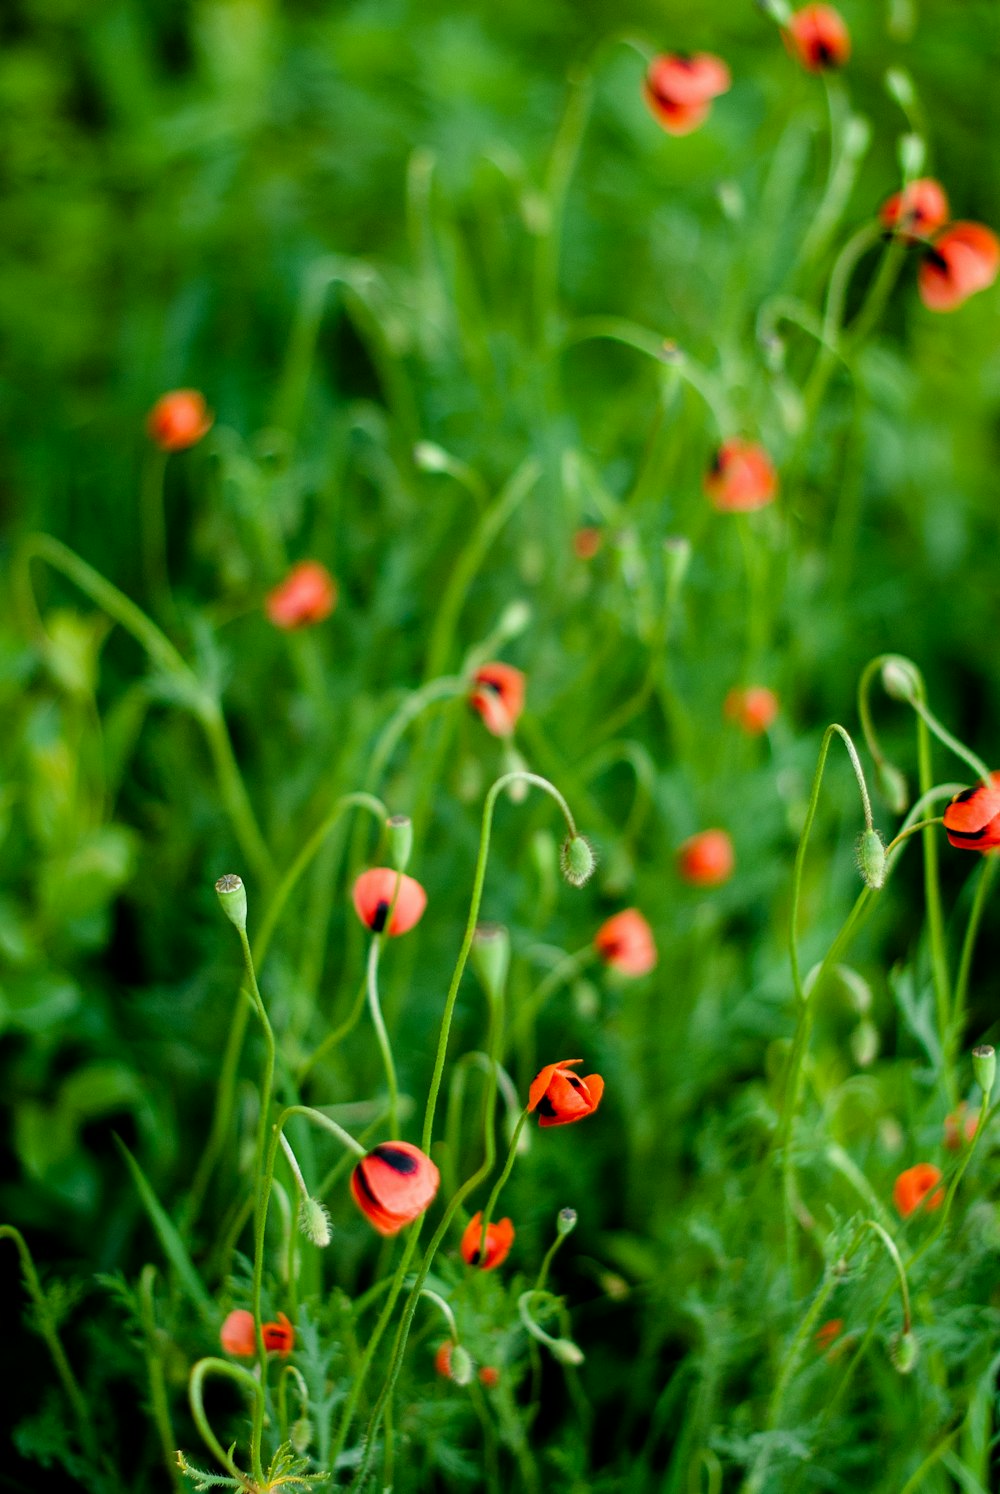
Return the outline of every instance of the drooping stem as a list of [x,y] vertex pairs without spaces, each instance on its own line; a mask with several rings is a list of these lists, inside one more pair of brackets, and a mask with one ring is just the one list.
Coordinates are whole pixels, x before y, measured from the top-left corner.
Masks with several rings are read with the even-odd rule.
[[198,1429],[204,1441],[219,1462],[236,1481],[240,1488],[247,1487],[247,1480],[230,1455],[222,1446],[209,1423],[203,1404],[203,1383],[210,1374],[231,1380],[253,1395],[251,1465],[254,1478],[259,1484],[263,1484],[263,1471],[260,1459],[260,1431],[263,1425],[265,1402],[265,1396],[262,1384],[246,1369],[216,1357],[207,1357],[198,1361],[192,1368],[189,1385],[189,1404]]
[[[389,1098],[388,1120],[390,1136],[397,1134],[398,1086],[394,1059],[379,1000],[377,979],[379,955],[381,946],[381,936],[376,934],[371,943],[367,963],[366,987],[369,1008],[385,1070]],[[392,919],[390,912],[387,924]]]

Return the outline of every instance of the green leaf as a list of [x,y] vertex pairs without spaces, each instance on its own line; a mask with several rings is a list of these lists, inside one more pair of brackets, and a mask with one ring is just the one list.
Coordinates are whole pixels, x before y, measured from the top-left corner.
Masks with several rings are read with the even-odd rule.
[[206,1323],[214,1330],[218,1324],[219,1312],[193,1264],[181,1236],[161,1205],[138,1163],[119,1137],[115,1135],[115,1141],[128,1166],[141,1198],[165,1253],[176,1272],[189,1298],[199,1310]]

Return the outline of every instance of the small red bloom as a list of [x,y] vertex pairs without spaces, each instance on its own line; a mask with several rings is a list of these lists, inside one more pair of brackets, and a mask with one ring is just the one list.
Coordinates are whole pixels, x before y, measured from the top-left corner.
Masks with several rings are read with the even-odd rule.
[[850,34],[844,20],[836,9],[826,4],[810,4],[793,14],[785,34],[789,48],[807,70],[817,73],[842,66],[848,61],[851,50]]
[[428,1156],[413,1145],[402,1141],[389,1141],[376,1146],[356,1166],[352,1174],[350,1186],[355,1201],[378,1232],[386,1236],[394,1235],[424,1212],[435,1196],[440,1180],[438,1169]]
[[276,626],[288,631],[322,622],[333,612],[337,599],[337,585],[327,569],[318,561],[306,560],[295,565],[281,582],[266,595],[265,607],[268,618]]
[[451,1362],[453,1346],[452,1340],[448,1339],[441,1344],[435,1355],[435,1368],[438,1374],[447,1379],[451,1379]]
[[1000,772],[992,772],[990,786],[981,782],[955,796],[946,808],[943,818],[944,827],[950,844],[955,847],[985,852],[1000,846]]
[[765,686],[752,686],[743,689],[735,688],[729,691],[724,702],[724,714],[727,719],[737,724],[747,735],[759,735],[767,731],[778,714],[779,704],[776,694]]
[[235,1309],[228,1314],[223,1323],[220,1332],[220,1342],[224,1351],[234,1356],[250,1358],[257,1353],[255,1326],[253,1314],[245,1309]]
[[603,534],[600,528],[593,526],[587,526],[579,529],[575,532],[572,543],[574,554],[579,560],[589,560],[594,558],[601,548],[603,541]]
[[744,512],[756,510],[772,502],[776,496],[778,488],[777,475],[767,452],[757,443],[737,437],[725,441],[716,452],[711,466],[704,478],[704,491],[716,509],[723,512]]
[[934,178],[923,178],[909,182],[901,191],[890,196],[882,206],[879,215],[883,225],[910,240],[927,238],[947,223],[949,216],[949,204],[944,189]]
[[918,273],[918,290],[924,305],[932,311],[946,312],[956,309],[975,293],[992,285],[1000,268],[1000,241],[991,230],[980,224],[972,222],[955,222],[942,232],[927,249]]
[[692,56],[676,53],[655,57],[648,68],[644,84],[644,96],[647,104],[656,119],[667,132],[675,136],[683,136],[698,128],[707,117],[712,99],[729,90],[731,79],[729,69],[721,59],[711,54],[702,53]]
[[682,878],[691,885],[703,887],[714,887],[726,882],[732,874],[735,866],[734,850],[729,835],[722,829],[710,829],[697,833],[681,844],[677,852],[678,869]]
[[493,1366],[482,1366],[478,1373],[478,1377],[483,1386],[489,1389],[494,1389],[499,1382],[500,1377],[499,1370]]
[[814,1342],[819,1350],[826,1351],[831,1345],[841,1334],[844,1326],[844,1320],[840,1318],[834,1318],[823,1323],[816,1332],[814,1336]]
[[970,1112],[965,1101],[961,1101],[955,1110],[945,1117],[943,1129],[943,1140],[945,1148],[950,1151],[959,1151],[965,1141],[971,1141],[978,1127],[978,1117],[976,1113]]
[[582,1119],[597,1109],[604,1091],[604,1080],[597,1074],[583,1079],[571,1072],[568,1066],[583,1062],[578,1059],[561,1061],[545,1066],[531,1083],[527,1111],[532,1114],[537,1108],[539,1115],[539,1126],[544,1127],[568,1124]]
[[[390,868],[374,868],[361,874],[356,880],[353,890],[353,903],[359,918],[375,933],[387,932],[390,937],[405,934],[418,923],[426,907],[426,892],[414,878]],[[385,926],[398,881],[399,889],[388,930]]]
[[509,1217],[497,1222],[490,1221],[487,1230],[485,1258],[480,1261],[480,1248],[482,1233],[482,1211],[474,1215],[463,1234],[460,1248],[462,1256],[467,1264],[489,1270],[497,1267],[507,1258],[515,1236],[513,1225]]
[[269,1352],[275,1352],[282,1358],[286,1357],[291,1353],[294,1346],[294,1330],[290,1321],[283,1312],[278,1312],[277,1321],[269,1322],[262,1324],[262,1333],[265,1349]]
[[147,435],[165,452],[175,452],[191,447],[201,440],[213,424],[214,416],[208,409],[204,397],[199,391],[191,389],[179,389],[163,395],[148,414],[146,422]]
[[503,663],[495,662],[483,665],[473,676],[474,688],[469,698],[471,706],[479,713],[487,729],[494,735],[500,737],[510,737],[523,710],[525,697],[525,677],[522,671]]
[[608,966],[624,975],[636,977],[645,975],[656,966],[658,957],[652,931],[644,916],[636,908],[629,908],[611,917],[603,923],[595,935],[594,944],[599,955]]
[[893,1201],[900,1215],[905,1218],[912,1214],[926,1199],[925,1209],[929,1212],[940,1208],[944,1201],[945,1193],[943,1188],[936,1188],[942,1177],[941,1170],[933,1164],[924,1162],[905,1170],[897,1177],[893,1189]]

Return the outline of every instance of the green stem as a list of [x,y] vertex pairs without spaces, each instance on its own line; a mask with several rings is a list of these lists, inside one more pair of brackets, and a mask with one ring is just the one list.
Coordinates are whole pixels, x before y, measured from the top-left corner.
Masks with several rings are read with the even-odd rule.
[[151,446],[145,457],[140,490],[140,521],[143,576],[149,601],[164,610],[173,608],[169,578],[167,536],[164,506],[164,483],[168,453],[156,446]]
[[257,1452],[251,1451],[252,1474],[258,1485],[263,1484],[264,1476],[259,1454],[259,1428],[263,1426],[265,1395],[263,1387],[247,1369],[219,1358],[207,1357],[198,1361],[192,1368],[189,1386],[189,1404],[198,1429],[204,1441],[218,1461],[237,1482],[241,1489],[247,1488],[247,1479],[217,1439],[205,1413],[203,1402],[203,1382],[209,1374],[230,1379],[253,1395],[253,1427],[258,1430]]
[[532,1025],[547,1002],[560,988],[575,978],[596,956],[594,945],[590,943],[573,953],[566,955],[543,979],[536,988],[519,1006],[508,1031],[506,1045],[510,1046],[526,1028]]
[[157,1327],[154,1292],[157,1268],[150,1264],[143,1268],[140,1278],[138,1296],[150,1393],[150,1408],[157,1430],[163,1459],[171,1485],[179,1494],[183,1487],[176,1460],[177,1443],[173,1428],[163,1366],[160,1356],[158,1342],[160,1331]]
[[368,987],[367,972],[360,984],[354,1003],[345,1021],[326,1036],[302,1064],[296,1074],[296,1082],[300,1086],[316,1064],[344,1039],[357,1024],[364,1009]]
[[949,1057],[953,1059],[956,1051],[961,1043],[974,950],[981,920],[989,893],[996,875],[998,860],[997,855],[987,855],[982,858],[983,862],[978,879],[963,943],[954,993],[951,1026],[951,1039]]
[[[935,826],[927,826],[922,833],[924,860],[924,887],[939,1038],[943,1056],[948,1052],[951,1003],[950,982],[939,875],[938,845]],[[928,793],[934,784],[928,728],[923,718],[917,715],[918,779],[921,795]],[[956,1102],[955,1082],[951,1065],[945,1061],[943,1079],[952,1105]]]
[[557,1231],[556,1236],[545,1254],[533,1291],[538,1292],[545,1290],[549,1271],[555,1257],[565,1240],[569,1237],[567,1233]]
[[[377,934],[372,941],[367,962],[367,972],[366,983],[369,1008],[385,1070],[388,1090],[388,1124],[391,1137],[397,1135],[398,1089],[397,1076],[390,1042],[383,1018],[378,994],[377,977],[381,938]],[[386,926],[391,920],[391,909]]]
[[554,141],[545,181],[545,196],[549,218],[537,241],[535,263],[535,319],[539,346],[546,350],[551,346],[558,307],[558,283],[560,251],[569,183],[577,163],[592,101],[593,86],[591,69],[585,69],[570,78],[570,95]]

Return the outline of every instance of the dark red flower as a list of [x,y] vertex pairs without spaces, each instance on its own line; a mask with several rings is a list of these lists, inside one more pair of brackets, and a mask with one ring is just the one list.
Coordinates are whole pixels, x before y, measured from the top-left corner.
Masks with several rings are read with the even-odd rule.
[[924,305],[932,311],[945,312],[956,309],[974,294],[992,285],[1000,268],[1000,241],[989,228],[974,222],[956,222],[940,233],[925,252],[918,274],[918,290]]
[[725,831],[720,829],[709,829],[693,835],[678,848],[677,857],[678,870],[682,878],[691,885],[703,887],[714,887],[727,881],[732,874],[735,866],[735,857],[731,839]]
[[890,196],[882,206],[879,215],[884,226],[911,240],[927,238],[947,223],[949,216],[949,204],[944,188],[933,178],[922,178],[910,182],[900,191]]
[[594,938],[594,945],[602,960],[611,968],[627,976],[639,977],[646,974],[656,966],[658,955],[652,932],[644,916],[636,908],[629,908],[611,917],[602,924]]
[[435,1196],[440,1179],[437,1167],[420,1149],[404,1141],[389,1141],[376,1146],[356,1166],[352,1174],[350,1186],[355,1201],[378,1232],[386,1236],[394,1235],[424,1212]]
[[274,625],[285,630],[292,630],[324,621],[333,612],[337,599],[337,585],[327,569],[318,561],[306,560],[294,565],[284,580],[268,593],[265,602],[266,615]]
[[[425,909],[427,900],[425,891],[415,879],[390,868],[374,868],[361,874],[355,882],[353,890],[353,903],[359,918],[375,933],[387,932],[390,937],[406,933],[418,923]],[[398,882],[399,887],[388,931],[385,926]]]
[[583,1062],[579,1059],[562,1061],[544,1066],[530,1086],[527,1110],[532,1114],[537,1108],[539,1115],[539,1126],[546,1127],[567,1124],[581,1120],[597,1109],[604,1091],[604,1080],[598,1075],[589,1076],[585,1079],[573,1074],[568,1066]]
[[848,61],[851,50],[850,34],[844,20],[836,9],[826,4],[810,4],[793,14],[785,35],[790,49],[807,70],[817,73],[842,66]]
[[943,818],[944,827],[950,844],[955,847],[985,852],[1000,846],[1000,772],[992,772],[989,786],[982,782],[956,795],[947,806]]
[[779,704],[777,695],[765,686],[752,686],[743,689],[735,688],[728,692],[724,704],[724,714],[727,719],[737,724],[747,735],[759,735],[768,730],[778,714]]
[[757,443],[739,437],[728,439],[718,448],[711,466],[704,479],[704,491],[716,509],[725,512],[743,512],[755,510],[765,506],[774,500],[778,487],[777,476],[767,452]]
[[487,1227],[485,1257],[480,1260],[480,1250],[482,1234],[482,1211],[473,1216],[463,1234],[460,1248],[462,1256],[466,1263],[484,1270],[494,1269],[504,1261],[509,1253],[515,1236],[514,1228],[509,1217],[496,1222],[491,1221]]
[[493,662],[481,666],[473,677],[474,688],[470,696],[470,704],[480,715],[487,729],[494,735],[500,737],[510,736],[523,710],[525,697],[525,677],[522,671],[501,662]]
[[196,444],[212,426],[215,417],[207,408],[204,396],[196,389],[178,389],[165,394],[158,400],[147,416],[146,425],[147,434],[164,452],[180,451]]
[[925,1208],[927,1212],[940,1208],[944,1201],[945,1195],[944,1189],[936,1187],[942,1176],[941,1170],[934,1164],[923,1162],[904,1170],[897,1178],[893,1188],[893,1201],[900,1215],[905,1218],[912,1214],[926,1200]]
[[283,1312],[278,1312],[276,1321],[269,1322],[262,1324],[262,1333],[265,1349],[269,1352],[275,1352],[281,1357],[286,1357],[291,1353],[294,1346],[294,1330],[288,1318]]
[[707,117],[712,99],[729,90],[731,79],[728,67],[721,59],[711,54],[703,53],[692,56],[678,53],[655,56],[648,69],[644,84],[644,97],[653,115],[667,132],[676,136],[686,135],[700,126]]

